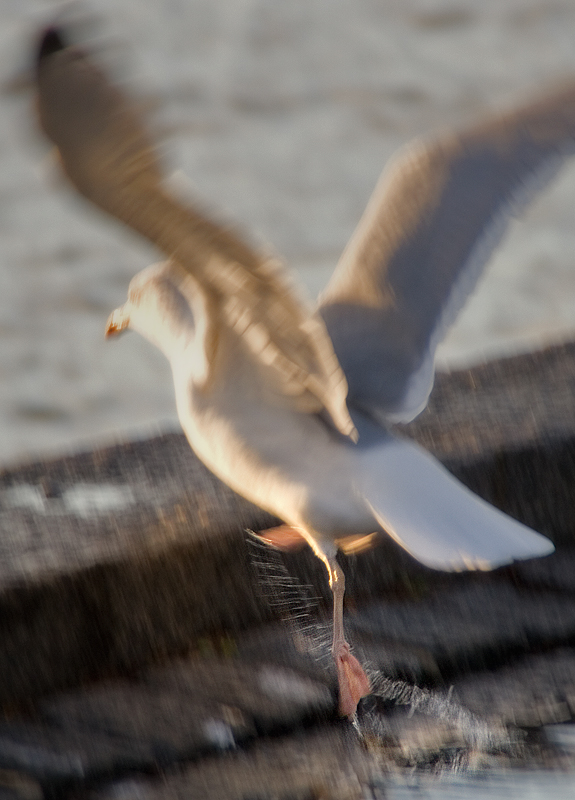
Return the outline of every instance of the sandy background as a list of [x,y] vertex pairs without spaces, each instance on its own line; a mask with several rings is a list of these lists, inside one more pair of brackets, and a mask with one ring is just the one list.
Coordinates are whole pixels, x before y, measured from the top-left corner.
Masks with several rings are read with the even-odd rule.
[[[102,20],[99,36],[110,42],[107,58],[153,106],[155,123],[162,131],[167,163],[187,176],[197,196],[216,212],[239,223],[284,254],[314,294],[324,284],[361,213],[383,165],[396,148],[410,138],[448,124],[465,122],[531,94],[575,72],[575,3],[571,0],[212,0],[94,0],[86,8]],[[50,176],[45,148],[33,128],[29,94],[3,91],[0,104],[0,463],[7,464],[48,452],[67,452],[87,445],[157,432],[176,425],[170,375],[162,357],[135,334],[105,343],[102,330],[108,313],[123,301],[131,275],[158,257],[149,248],[86,206]],[[574,336],[575,326],[575,167],[570,167],[512,231],[439,355],[440,366],[456,366]],[[35,29],[50,19],[56,5],[38,0],[0,0],[0,82],[4,84],[25,65]]]

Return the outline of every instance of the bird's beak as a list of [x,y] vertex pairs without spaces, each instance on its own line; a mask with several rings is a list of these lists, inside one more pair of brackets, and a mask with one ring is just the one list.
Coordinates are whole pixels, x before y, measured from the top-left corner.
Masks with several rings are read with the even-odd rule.
[[126,330],[129,325],[130,319],[129,314],[125,306],[121,306],[109,315],[106,325],[105,334],[106,338],[119,335],[122,331]]

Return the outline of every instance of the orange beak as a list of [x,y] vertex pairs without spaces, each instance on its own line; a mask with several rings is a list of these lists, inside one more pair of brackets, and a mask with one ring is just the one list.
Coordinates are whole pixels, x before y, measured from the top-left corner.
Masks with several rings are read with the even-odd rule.
[[130,319],[129,316],[124,306],[121,307],[112,312],[108,318],[106,325],[105,334],[106,338],[118,335],[128,328]]

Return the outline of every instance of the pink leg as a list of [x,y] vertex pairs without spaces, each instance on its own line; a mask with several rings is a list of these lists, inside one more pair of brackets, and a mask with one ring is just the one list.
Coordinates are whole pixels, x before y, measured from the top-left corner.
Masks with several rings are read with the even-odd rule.
[[334,558],[327,558],[326,563],[328,567],[330,579],[330,584],[333,594],[333,638],[332,653],[336,664],[339,688],[339,711],[342,716],[353,717],[356,711],[359,700],[370,693],[371,689],[368,678],[359,662],[350,652],[350,646],[345,639],[343,621],[343,600],[345,589],[345,578],[343,572]]
[[343,601],[345,590],[345,578],[343,572],[334,557],[329,557],[318,548],[313,547],[313,540],[306,540],[299,529],[285,525],[271,529],[260,531],[257,535],[261,540],[283,551],[298,549],[307,543],[312,546],[317,556],[323,560],[328,570],[330,587],[333,593],[333,637],[332,652],[337,668],[339,691],[339,711],[342,716],[353,717],[360,699],[371,692],[369,681],[358,660],[351,654],[349,645],[345,639],[343,621]]

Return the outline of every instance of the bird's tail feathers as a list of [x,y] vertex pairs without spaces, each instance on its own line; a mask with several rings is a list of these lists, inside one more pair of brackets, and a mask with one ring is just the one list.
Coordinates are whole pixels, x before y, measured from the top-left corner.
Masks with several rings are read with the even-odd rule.
[[500,511],[477,496],[457,480],[432,456],[414,443],[390,437],[384,444],[362,450],[359,455],[359,488],[380,524],[392,538],[420,562],[431,568],[450,571],[473,570],[488,570],[511,562],[550,554],[555,549],[551,541]]

